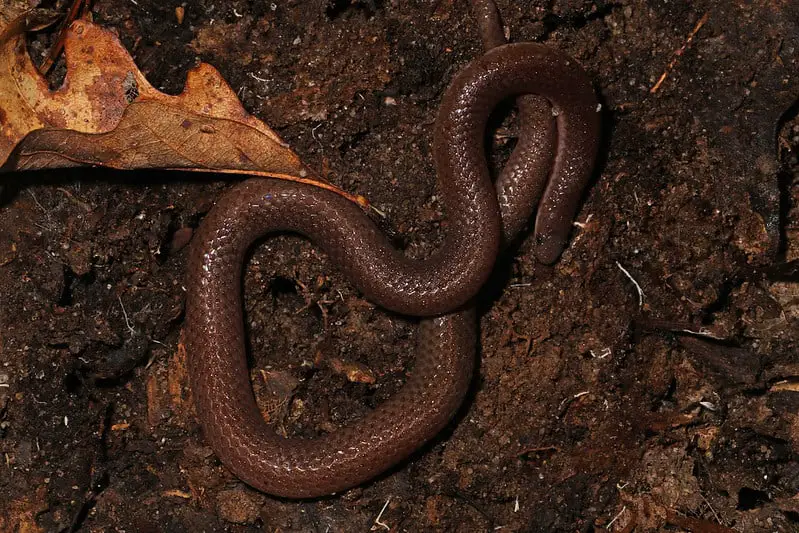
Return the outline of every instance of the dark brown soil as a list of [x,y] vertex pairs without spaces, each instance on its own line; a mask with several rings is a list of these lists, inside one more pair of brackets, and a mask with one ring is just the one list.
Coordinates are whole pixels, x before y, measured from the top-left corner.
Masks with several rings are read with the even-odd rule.
[[[481,298],[481,355],[475,385],[457,420],[430,445],[378,480],[339,496],[303,502],[275,500],[243,485],[222,467],[204,441],[194,418],[179,341],[183,321],[184,271],[190,234],[229,183],[161,173],[60,172],[5,176],[0,219],[0,531],[317,531],[617,531],[799,531],[799,273],[799,121],[794,103],[799,95],[799,5],[789,0],[596,0],[497,0],[513,41],[541,41],[574,55],[588,70],[603,101],[605,136],[598,173],[578,217],[569,249],[553,268],[536,264],[524,239],[504,260]],[[365,195],[387,215],[384,225],[415,256],[435,248],[445,216],[436,198],[429,145],[438,101],[453,73],[482,52],[465,0],[198,1],[185,3],[185,19],[178,25],[175,0],[97,0],[94,20],[117,31],[155,87],[179,93],[188,68],[200,58],[217,66],[250,111],[278,130],[308,164],[345,189]],[[413,362],[414,323],[371,307],[305,240],[286,236],[265,241],[252,255],[245,283],[254,386],[273,420],[288,434],[313,436],[354,420],[397,390]],[[497,165],[513,146],[514,122],[499,116],[493,132]],[[376,376],[375,384],[350,382],[347,369]]]

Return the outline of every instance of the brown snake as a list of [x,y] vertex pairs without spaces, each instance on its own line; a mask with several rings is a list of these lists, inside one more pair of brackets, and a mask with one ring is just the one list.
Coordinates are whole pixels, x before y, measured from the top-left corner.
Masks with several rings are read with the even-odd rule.
[[[293,498],[314,497],[344,490],[370,479],[408,456],[445,426],[460,405],[471,380],[476,346],[476,315],[471,301],[490,273],[502,242],[510,242],[525,225],[536,205],[536,255],[541,262],[554,263],[564,246],[583,190],[592,171],[599,137],[599,109],[587,75],[574,60],[545,46],[531,43],[499,45],[503,40],[493,1],[473,0],[487,52],[463,69],[452,81],[441,102],[436,124],[433,150],[439,187],[449,222],[444,244],[427,260],[411,260],[395,249],[358,206],[329,191],[298,183],[266,179],[247,180],[228,191],[208,215],[194,238],[188,273],[186,332],[190,378],[200,424],[219,459],[243,481],[270,494]],[[242,297],[242,273],[245,256],[254,241],[265,234],[287,231],[301,233],[318,245],[370,301],[400,313],[431,317],[420,322],[414,371],[400,391],[356,423],[315,439],[283,438],[264,422],[254,399],[247,366]],[[522,138],[495,185],[490,180],[484,147],[484,133],[490,113],[503,99],[519,95],[539,95],[522,99]]]

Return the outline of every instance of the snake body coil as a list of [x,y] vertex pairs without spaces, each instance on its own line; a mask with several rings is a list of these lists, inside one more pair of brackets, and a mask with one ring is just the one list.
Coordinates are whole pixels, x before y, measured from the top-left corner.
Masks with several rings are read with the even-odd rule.
[[[599,126],[597,103],[587,77],[575,61],[543,45],[526,43],[498,46],[470,64],[454,78],[443,99],[437,120],[433,150],[439,186],[449,222],[444,244],[429,260],[410,260],[396,250],[359,207],[329,191],[302,184],[269,179],[245,181],[227,192],[205,219],[193,241],[189,270],[186,329],[190,377],[199,419],[207,439],[222,462],[247,483],[270,494],[294,498],[318,496],[344,490],[368,480],[402,460],[437,433],[449,421],[461,403],[471,378],[476,346],[476,317],[470,302],[489,275],[501,244],[513,239],[539,203],[535,229],[537,257],[544,262],[553,262],[562,250],[595,159]],[[256,239],[271,232],[299,232],[320,246],[369,300],[395,312],[430,317],[421,321],[414,371],[402,390],[357,423],[312,440],[282,438],[265,424],[254,400],[247,367],[242,310],[241,278],[246,252]],[[490,180],[483,142],[487,119],[498,103],[510,96],[534,94],[548,100],[547,114],[536,113],[533,126],[494,186]]]

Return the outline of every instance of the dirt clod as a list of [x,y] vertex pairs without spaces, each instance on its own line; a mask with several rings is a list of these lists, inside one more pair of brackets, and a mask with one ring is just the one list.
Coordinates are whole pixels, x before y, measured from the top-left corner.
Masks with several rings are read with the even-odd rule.
[[217,506],[220,516],[226,521],[238,524],[253,524],[258,517],[260,510],[259,502],[260,498],[246,492],[246,489],[241,488],[237,489],[221,491],[217,497]]

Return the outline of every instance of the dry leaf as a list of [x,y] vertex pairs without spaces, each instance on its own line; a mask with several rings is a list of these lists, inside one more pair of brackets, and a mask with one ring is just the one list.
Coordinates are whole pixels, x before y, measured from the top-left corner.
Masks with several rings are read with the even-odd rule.
[[20,20],[21,16],[30,11],[33,6],[30,4],[29,0],[0,0],[0,37],[2,36],[5,30],[11,26],[13,22]]
[[91,165],[123,169],[161,168],[201,171],[239,172],[312,183],[335,191],[363,204],[365,200],[348,195],[328,184],[316,181],[296,154],[264,123],[248,114],[217,70],[207,64],[200,64],[189,72],[184,92],[176,96],[165,95],[151,86],[113,33],[87,21],[76,21],[70,26],[65,42],[67,72],[63,86],[50,91],[47,81],[40,75],[26,52],[24,30],[31,27],[29,12],[12,20],[0,19],[0,171],[7,171]]
[[344,361],[338,358],[333,358],[330,362],[331,369],[337,374],[344,375],[350,382],[371,384],[375,383],[375,377],[373,372],[369,367],[357,362]]

